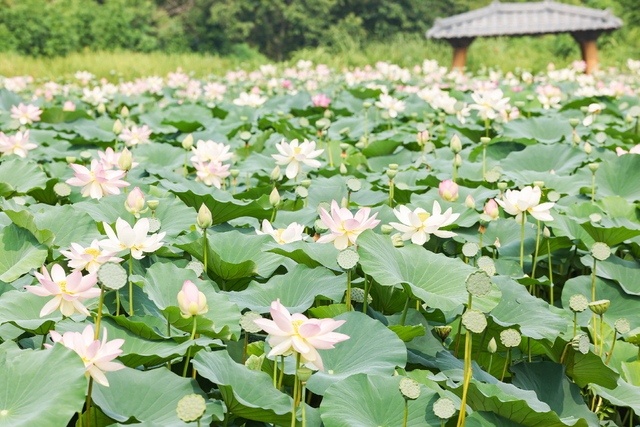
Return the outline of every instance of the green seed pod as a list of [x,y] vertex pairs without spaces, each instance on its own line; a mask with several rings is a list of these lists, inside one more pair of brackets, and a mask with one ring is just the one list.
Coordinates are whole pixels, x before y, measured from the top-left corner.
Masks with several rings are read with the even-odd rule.
[[159,231],[161,227],[161,221],[159,218],[155,217],[149,217],[148,220],[149,227],[148,231],[151,233],[155,233]]
[[206,410],[206,404],[205,400],[201,395],[195,394],[184,396],[178,403],[177,410],[178,417],[185,422],[191,422],[196,421],[203,416]]
[[399,385],[399,389],[401,393],[406,400],[415,400],[419,398],[421,392],[420,385],[418,382],[409,378],[402,378]]
[[441,326],[434,326],[434,330],[441,339],[443,342],[447,338],[452,330],[452,327],[447,325],[443,325]]
[[126,271],[120,264],[112,262],[106,262],[100,266],[97,272],[98,281],[106,288],[112,290],[122,289],[127,283],[128,276]]
[[583,354],[587,354],[590,349],[590,344],[589,337],[584,334],[579,334],[574,337],[571,342],[572,347],[577,351]]
[[194,259],[189,262],[185,267],[185,269],[190,269],[195,272],[196,276],[198,276],[198,277],[202,275],[204,271],[204,265],[203,263],[199,261]]
[[149,200],[148,202],[147,200],[147,205],[152,211],[157,209],[159,205],[159,200]]
[[517,330],[513,329],[507,329],[500,332],[500,338],[501,342],[505,347],[510,348],[516,347],[520,344],[521,340],[521,334]]
[[360,257],[356,251],[349,248],[339,251],[337,258],[337,262],[340,267],[344,270],[350,270],[356,267],[359,261]]
[[56,195],[61,198],[68,197],[71,193],[71,187],[67,184],[63,182],[59,182],[54,185],[53,190]]
[[440,397],[433,405],[433,411],[436,416],[441,419],[444,420],[451,418],[456,412],[455,404],[450,398],[446,397]]
[[464,256],[469,257],[469,258],[474,257],[478,254],[479,250],[479,246],[476,243],[472,242],[466,242],[463,246],[462,248],[462,252]]
[[591,249],[591,253],[593,257],[600,261],[603,261],[609,258],[611,254],[611,250],[609,246],[602,242],[597,242],[592,245]]
[[297,372],[299,380],[304,383],[307,382],[313,373],[314,372],[310,369],[305,367],[297,368]]
[[487,321],[485,316],[482,312],[478,310],[473,309],[471,310],[467,310],[462,316],[462,322],[465,328],[469,331],[477,334],[482,333],[487,326]]
[[362,188],[362,184],[360,180],[356,178],[350,178],[346,180],[346,185],[349,191],[353,192],[357,192]]
[[247,332],[252,333],[257,333],[263,329],[255,323],[254,320],[263,319],[259,312],[248,311],[241,316],[240,323],[240,327]]
[[610,300],[602,299],[604,300],[593,301],[595,302],[590,302],[588,305],[592,312],[593,312],[598,315],[602,315],[609,309],[610,305]]
[[475,297],[484,297],[488,295],[491,291],[492,287],[492,282],[490,277],[486,271],[482,270],[477,270],[477,271],[470,273],[465,282],[466,286],[468,292]]
[[621,318],[615,321],[615,328],[618,333],[622,335],[623,335],[629,332],[631,328],[630,327],[630,323],[627,319],[623,318]]
[[589,303],[586,297],[581,294],[577,294],[570,297],[569,302],[570,309],[575,312],[582,312],[588,308]]

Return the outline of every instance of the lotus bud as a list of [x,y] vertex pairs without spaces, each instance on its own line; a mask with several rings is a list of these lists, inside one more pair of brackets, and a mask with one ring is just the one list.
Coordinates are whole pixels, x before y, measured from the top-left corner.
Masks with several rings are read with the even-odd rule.
[[475,209],[475,201],[472,195],[470,194],[466,197],[465,202],[465,206],[470,209]]
[[596,314],[598,315],[602,315],[609,309],[610,305],[610,300],[602,299],[604,300],[593,301],[595,302],[590,302],[588,305],[590,310]]
[[384,224],[381,226],[381,230],[383,234],[388,235],[392,232],[393,232],[394,228],[390,225],[388,224]]
[[182,142],[182,146],[185,150],[189,151],[192,147],[194,142],[194,139],[191,133],[184,138]]
[[439,195],[446,201],[451,202],[455,202],[458,198],[458,185],[451,180],[445,180],[439,183]]
[[340,205],[342,208],[348,208],[349,206],[349,202],[347,198],[345,197],[344,196],[341,200]]
[[386,172],[387,176],[391,179],[393,179],[397,174],[397,170],[389,169]]
[[118,162],[118,166],[121,170],[128,171],[131,169],[133,160],[131,152],[125,147],[119,157]]
[[208,228],[212,226],[212,214],[208,207],[203,203],[200,208],[197,215],[196,222],[198,226],[202,229]]
[[193,282],[186,280],[183,284],[182,289],[178,294],[178,301],[181,314],[183,318],[189,318],[193,316],[205,314],[208,310],[206,297],[203,293],[199,291],[197,287]]
[[389,164],[389,169],[393,170],[397,170],[399,166],[398,164],[392,163],[394,164]]
[[97,112],[102,115],[103,114],[106,112],[106,108],[104,104],[105,103],[100,103],[97,108]]
[[447,325],[443,325],[445,326],[435,326],[434,329],[437,334],[443,342],[444,342],[449,335],[452,330],[452,327]]
[[585,141],[583,148],[584,152],[588,155],[591,154],[592,150],[592,146],[591,145],[589,142]]
[[491,140],[491,138],[487,137],[481,137],[480,140],[481,143],[485,145],[489,144]]
[[137,216],[143,210],[145,202],[145,197],[139,187],[135,187],[128,195],[124,205],[126,210],[130,213]]
[[500,241],[498,237],[496,237],[496,238],[493,245],[497,248],[500,248],[501,246],[501,245]]
[[580,138],[578,134],[576,132],[574,135],[573,133],[573,137],[572,140],[574,144],[578,144],[580,142]]
[[430,139],[429,132],[425,130],[426,131],[419,132],[417,133],[416,138],[418,144],[422,146]]
[[457,154],[458,153],[462,150],[462,146],[461,141],[457,134],[455,134],[452,138],[450,142],[450,148],[452,152]]
[[276,165],[276,166],[272,171],[270,175],[271,180],[274,181],[278,181],[282,178],[280,166],[278,165]]
[[599,164],[597,163],[591,163],[587,165],[593,174],[594,173],[598,170],[599,166]]
[[280,203],[281,199],[278,191],[277,188],[274,187],[271,193],[270,192],[269,200],[270,204],[275,207],[276,206]]
[[494,354],[497,350],[497,344],[495,338],[491,338],[487,346],[487,350],[490,354]]
[[503,191],[507,189],[508,184],[505,182],[499,182],[497,185],[499,190]]
[[569,120],[570,125],[575,129],[578,125],[580,122],[580,120],[576,118],[573,118]]
[[304,179],[306,180],[302,180],[300,183],[303,187],[308,189],[309,188],[311,184],[311,180],[309,179]]
[[404,242],[403,241],[402,236],[399,232],[391,236],[392,243],[394,247],[402,247],[404,246]]
[[544,181],[534,181],[533,184],[535,188],[536,186],[542,189],[543,187],[544,189]]
[[543,229],[543,236],[545,239],[549,239],[551,237],[549,228],[545,226]]
[[495,199],[491,199],[485,204],[484,209],[484,213],[490,217],[492,221],[493,220],[497,219],[499,216],[499,207]]
[[119,120],[121,119],[117,119],[114,123],[112,130],[114,134],[118,135],[122,132],[123,126],[121,121]]
[[154,211],[158,208],[159,204],[159,200],[151,200],[147,201],[147,206],[153,211]]
[[462,166],[463,161],[462,160],[462,156],[461,158],[460,154],[456,154],[454,158],[452,163],[454,167],[455,166],[458,167]]
[[341,163],[339,169],[340,172],[343,176],[347,174],[348,172],[347,166],[343,163]]
[[240,170],[236,169],[230,169],[229,172],[231,176],[231,177],[236,178],[239,176],[240,172]]
[[123,106],[123,108],[121,110],[120,114],[123,118],[127,118],[129,115],[129,110],[127,106]]
[[372,105],[372,103],[368,102],[364,102],[363,105],[364,108],[367,109],[371,107]]

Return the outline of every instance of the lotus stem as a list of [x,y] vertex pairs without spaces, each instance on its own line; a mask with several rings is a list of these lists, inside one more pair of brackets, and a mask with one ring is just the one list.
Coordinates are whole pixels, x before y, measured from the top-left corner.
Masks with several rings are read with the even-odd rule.
[[577,312],[574,312],[573,327],[573,336],[576,336],[577,330]]
[[[282,354],[281,356],[281,366],[280,371],[277,388],[278,388],[279,391],[282,387],[283,380],[284,376],[285,366],[285,358]],[[274,358],[274,362],[275,364],[275,360]]]
[[129,316],[133,316],[134,311],[133,306],[133,286],[131,277],[133,272],[133,258],[132,251],[130,251],[129,266]]
[[301,382],[301,402],[302,422],[302,427],[306,427],[306,406],[304,402],[304,397],[306,393],[306,381],[302,381],[304,382]]
[[234,196],[237,192],[237,177],[234,177],[232,181],[233,188],[232,193]]
[[592,204],[594,203],[595,199],[595,172],[592,172],[592,176],[591,195],[591,200]]
[[367,280],[367,276],[365,273],[364,282],[364,296],[363,307],[362,311],[365,315],[367,313],[368,303],[368,298],[370,290],[371,282],[369,281],[374,279]]
[[274,356],[274,363],[273,380],[273,384],[274,388],[278,388],[277,383],[277,356]]
[[[102,315],[102,311],[104,300],[104,285],[101,281],[100,286],[100,294],[98,306],[98,310],[97,314],[95,330],[94,335],[94,340],[98,340],[101,321]],[[44,337],[46,338],[46,333]]]
[[485,180],[486,170],[486,144],[483,144],[482,159],[482,178],[483,182]]
[[566,344],[561,355],[561,357],[559,361],[560,364],[562,364],[565,356],[566,354],[567,349],[571,346],[571,342],[570,342]]
[[486,118],[485,121],[485,136],[488,137],[489,137],[489,131],[490,123],[489,118]]
[[404,410],[403,421],[403,427],[407,427],[408,415],[408,401],[407,399],[403,399],[405,400]]
[[116,316],[119,316],[120,314],[120,301],[119,290],[116,290],[116,296],[115,294],[116,304]]
[[368,142],[368,113],[369,109],[367,108],[365,109],[364,126],[364,133],[365,147],[368,147],[369,143]]
[[347,311],[351,311],[352,310],[351,299],[351,270],[347,270],[347,280],[346,301],[346,305]]
[[606,360],[605,364],[608,365],[611,359],[615,346],[615,344],[617,340],[617,330],[614,329],[614,334],[612,343],[610,351]]
[[88,393],[87,391],[86,407],[85,420],[86,427],[90,427],[91,423],[91,399],[93,384],[93,377],[89,377]]
[[297,397],[298,389],[298,371],[300,364],[300,354],[296,352],[296,370],[294,380],[293,398],[292,400],[293,402],[292,411],[291,426],[295,426],[296,422]]
[[520,265],[524,272],[524,250],[525,230],[526,216],[526,212],[522,212],[522,217],[521,234],[520,255]]
[[472,375],[471,360],[471,349],[472,345],[471,336],[471,332],[467,329],[465,336],[465,346],[464,365],[463,386],[463,390],[459,416],[457,426],[460,427],[465,427],[466,409],[466,403],[469,384]]
[[243,349],[242,364],[244,365],[246,361],[248,342],[248,332],[245,331],[244,338]]
[[[596,301],[596,291],[595,287],[596,279],[596,274],[597,260],[594,256],[593,262],[591,288],[592,298],[592,302]],[[597,344],[598,340],[597,327],[597,318],[595,312],[593,312],[592,317],[593,328],[594,338],[594,352],[598,355],[598,348]]]
[[207,274],[208,258],[208,244],[207,229],[203,227],[203,258],[204,272],[205,276]]
[[506,374],[507,368],[511,363],[511,348],[508,348],[502,373],[500,381],[502,382],[504,379]]
[[[185,360],[185,364],[183,370],[183,374],[182,376],[186,378],[188,367],[190,357],[191,349],[191,345],[188,349],[187,354]],[[190,338],[190,340],[194,340],[195,339],[197,324],[197,316],[193,316],[193,326]]]
[[393,207],[394,189],[394,184],[393,179],[389,179],[389,205],[392,209]]
[[183,177],[184,179],[187,175],[188,154],[189,152],[185,150],[184,162],[183,169]]
[[334,166],[333,157],[331,147],[331,141],[327,141],[327,148],[329,160],[330,166],[332,169]]
[[[553,268],[551,255],[550,244],[550,239],[547,239],[548,261],[549,278],[550,282],[550,305],[554,306],[554,294],[553,273]],[[574,335],[575,337],[575,332]]]
[[492,364],[493,358],[493,353],[490,354],[490,359],[487,371],[490,375],[491,371]]
[[246,190],[248,191],[250,188],[250,174],[248,171],[246,174]]
[[603,328],[604,323],[603,318],[603,314],[600,314],[600,355],[601,357],[604,353],[604,326]]
[[403,326],[405,325],[406,317],[408,311],[410,299],[409,295],[407,295],[407,299],[406,299],[405,303],[401,317],[400,321],[400,325]]
[[534,253],[533,260],[532,272],[531,277],[535,279],[535,273],[537,264],[537,260],[539,249],[540,238],[541,228],[540,220],[537,220],[536,244]]

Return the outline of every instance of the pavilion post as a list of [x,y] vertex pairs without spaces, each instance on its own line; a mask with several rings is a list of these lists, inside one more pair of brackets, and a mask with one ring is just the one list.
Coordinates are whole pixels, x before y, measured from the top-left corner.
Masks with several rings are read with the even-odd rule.
[[602,32],[600,31],[582,31],[578,32],[572,33],[573,38],[579,43],[583,60],[586,64],[586,74],[590,74],[598,68],[598,54],[596,41]]
[[466,64],[467,52],[470,45],[474,39],[473,37],[465,37],[461,38],[446,39],[452,46],[454,50],[452,63],[451,67],[452,69],[456,68],[463,71]]

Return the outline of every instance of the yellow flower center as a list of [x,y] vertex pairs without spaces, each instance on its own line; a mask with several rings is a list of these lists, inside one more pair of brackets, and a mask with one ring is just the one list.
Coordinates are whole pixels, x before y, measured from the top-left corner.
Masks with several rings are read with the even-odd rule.
[[305,322],[302,320],[291,321],[294,331],[295,334],[299,335],[298,328]]
[[60,288],[62,293],[68,294],[72,294],[71,293],[67,291],[66,286],[67,281],[59,281],[61,282],[56,282]]
[[419,219],[423,222],[428,219],[431,215],[431,214],[427,212],[422,212],[424,213],[419,213],[417,214]]
[[294,154],[300,154],[301,152],[301,147],[295,147],[293,148]]
[[93,248],[89,248],[85,250],[85,253],[88,254],[92,255],[94,259],[101,255],[101,251],[98,249]]

